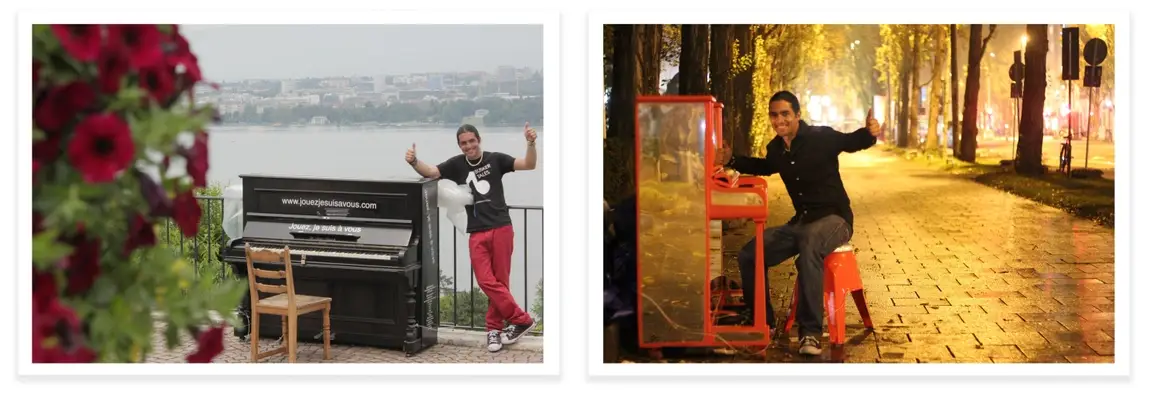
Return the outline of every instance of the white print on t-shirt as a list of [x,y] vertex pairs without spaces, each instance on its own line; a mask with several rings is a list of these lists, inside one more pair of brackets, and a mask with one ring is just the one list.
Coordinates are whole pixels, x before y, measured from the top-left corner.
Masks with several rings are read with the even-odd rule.
[[485,197],[490,190],[490,183],[485,180],[479,180],[480,178],[484,178],[490,174],[490,163],[469,172],[466,180],[468,184],[472,186],[480,195]]

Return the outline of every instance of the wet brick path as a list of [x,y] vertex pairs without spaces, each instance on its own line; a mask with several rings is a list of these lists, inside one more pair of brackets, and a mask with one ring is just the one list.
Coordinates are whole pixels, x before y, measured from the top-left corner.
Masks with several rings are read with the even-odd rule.
[[[495,353],[488,352],[485,347],[479,346],[436,345],[408,358],[402,351],[370,347],[332,344],[331,349],[332,360],[323,360],[323,350],[322,343],[307,343],[299,342],[296,363],[542,363],[543,353],[527,350],[515,350],[513,345],[504,347],[502,351]],[[164,324],[156,323],[157,328],[153,340],[153,353],[146,359],[146,363],[186,363],[185,356],[195,351],[195,342],[185,335],[181,344],[174,349],[167,350],[163,334]],[[242,341],[232,335],[232,329],[228,327],[225,331],[225,351],[214,359],[214,363],[250,363],[250,342]],[[267,351],[281,346],[275,339],[261,339],[260,351]],[[286,355],[276,355],[262,359],[260,363],[287,363]]]
[[[766,361],[922,362],[1112,362],[1114,358],[1114,231],[1043,205],[903,160],[877,149],[842,156],[842,173],[857,218],[853,240],[871,314],[876,328],[873,332],[865,330],[853,302],[847,299],[847,344],[839,349],[825,348],[821,359],[795,358],[796,339],[767,353]],[[780,315],[785,314],[796,275],[792,259],[770,270],[771,296]],[[771,225],[784,223],[794,213],[779,177],[768,178],[771,200]],[[724,242],[726,272],[736,277],[736,252],[754,233],[750,227],[728,232]],[[762,357],[735,355],[689,357],[690,361],[763,361]]]

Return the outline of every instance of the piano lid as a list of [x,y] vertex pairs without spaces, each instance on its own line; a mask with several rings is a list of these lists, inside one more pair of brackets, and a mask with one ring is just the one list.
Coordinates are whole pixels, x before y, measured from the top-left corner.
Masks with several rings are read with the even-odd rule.
[[276,240],[288,245],[295,241],[347,246],[352,245],[366,248],[373,247],[407,247],[411,243],[412,229],[408,227],[383,227],[301,219],[299,220],[272,221],[250,220],[245,226],[243,235],[245,239]]

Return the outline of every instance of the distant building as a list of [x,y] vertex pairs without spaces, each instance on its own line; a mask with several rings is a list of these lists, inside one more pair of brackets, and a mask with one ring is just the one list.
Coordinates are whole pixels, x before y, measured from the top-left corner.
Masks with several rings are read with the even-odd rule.
[[517,73],[516,69],[512,66],[499,66],[496,70],[496,82],[514,82],[517,78]]
[[296,81],[294,80],[286,79],[281,81],[280,93],[283,94],[294,93],[296,90]]

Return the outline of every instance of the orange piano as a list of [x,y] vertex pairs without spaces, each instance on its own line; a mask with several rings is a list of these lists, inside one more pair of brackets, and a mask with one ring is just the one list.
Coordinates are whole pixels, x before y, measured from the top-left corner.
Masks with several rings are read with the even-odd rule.
[[[722,272],[721,237],[721,220],[748,219],[755,223],[756,236],[761,240],[768,213],[767,187],[765,179],[729,173],[714,165],[717,148],[722,146],[722,104],[710,96],[640,96],[636,102],[635,164],[636,174],[637,221],[638,329],[640,347],[654,351],[667,347],[711,347],[766,346],[770,344],[770,327],[765,318],[767,287],[763,282],[755,282],[755,323],[745,326],[717,325],[716,318],[729,297]],[[757,276],[762,279],[765,269],[761,245],[759,243],[756,266]],[[718,254],[711,254],[714,243],[719,244]]]

